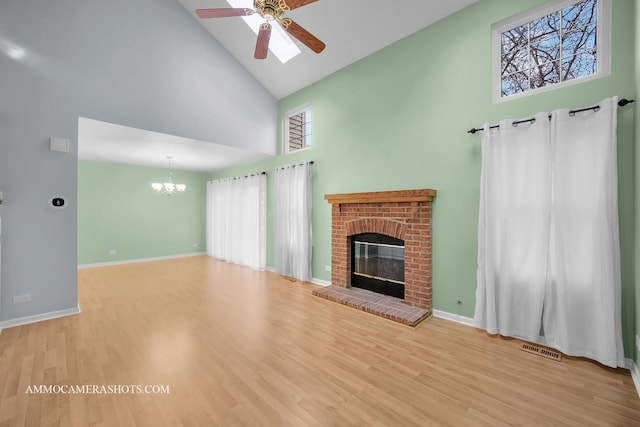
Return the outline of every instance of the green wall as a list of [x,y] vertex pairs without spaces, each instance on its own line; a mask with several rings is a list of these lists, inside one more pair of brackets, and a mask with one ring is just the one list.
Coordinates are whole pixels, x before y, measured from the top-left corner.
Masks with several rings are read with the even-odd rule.
[[[313,277],[329,281],[330,273],[324,270],[331,260],[331,231],[330,208],[323,195],[334,193],[430,188],[438,190],[434,206],[433,265],[434,309],[472,317],[475,301],[480,160],[480,136],[466,133],[469,128],[509,117],[529,117],[538,111],[589,106],[609,96],[635,97],[634,56],[634,2],[630,0],[613,0],[612,76],[493,105],[491,101],[490,73],[491,69],[491,24],[541,4],[543,0],[481,0],[475,4],[279,101],[280,114],[307,103],[313,106],[314,146],[307,150],[212,174],[213,178],[243,174],[307,160],[314,160],[313,239]],[[623,292],[623,322],[626,354],[631,354],[634,331],[635,292],[634,225],[634,110],[634,106],[619,110],[619,186]],[[270,242],[268,264],[273,267],[273,248]]]
[[[178,255],[205,251],[205,221],[206,173],[174,170],[173,174],[174,182],[188,184],[184,194],[169,197],[156,194],[150,187],[151,182],[164,182],[168,173],[167,169],[80,160],[78,164],[78,265]],[[114,249],[117,254],[109,254]]]

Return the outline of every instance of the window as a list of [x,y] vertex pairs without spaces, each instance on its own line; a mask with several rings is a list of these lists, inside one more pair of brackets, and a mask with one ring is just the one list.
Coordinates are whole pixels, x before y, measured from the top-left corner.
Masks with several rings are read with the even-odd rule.
[[493,25],[492,29],[493,45],[493,96],[494,102],[526,94],[575,83],[609,74],[610,64],[610,0],[564,0],[549,2],[538,8]]
[[291,152],[310,147],[312,144],[312,113],[311,106],[307,106],[288,113],[285,116],[284,127],[286,152]]

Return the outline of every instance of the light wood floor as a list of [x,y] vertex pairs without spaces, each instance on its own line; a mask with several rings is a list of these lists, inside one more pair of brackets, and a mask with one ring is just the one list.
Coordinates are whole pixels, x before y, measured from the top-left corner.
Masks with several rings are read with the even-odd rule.
[[[519,341],[496,338],[468,326],[434,318],[412,328],[310,295],[314,285],[292,282],[271,273],[257,272],[202,257],[79,270],[79,289],[82,314],[4,330],[0,335],[0,426],[440,426],[539,426],[640,426],[640,403],[628,370],[612,370],[586,360],[568,359],[558,362],[519,351]],[[27,386],[40,384],[77,385],[170,385],[170,394],[27,394]]]

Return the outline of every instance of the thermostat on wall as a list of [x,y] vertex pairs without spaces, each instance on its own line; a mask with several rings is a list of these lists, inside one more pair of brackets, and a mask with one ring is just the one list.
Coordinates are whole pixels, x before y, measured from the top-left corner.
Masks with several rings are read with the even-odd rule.
[[58,209],[62,209],[66,208],[67,202],[65,198],[60,196],[55,196],[49,199],[49,205],[51,208]]
[[64,153],[69,152],[70,140],[65,138],[53,137],[49,138],[50,144],[50,151],[66,152]]

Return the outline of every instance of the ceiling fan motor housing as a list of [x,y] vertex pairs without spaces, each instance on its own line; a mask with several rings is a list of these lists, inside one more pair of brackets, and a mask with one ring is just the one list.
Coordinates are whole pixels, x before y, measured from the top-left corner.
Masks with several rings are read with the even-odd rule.
[[254,6],[257,12],[264,18],[268,20],[280,20],[285,13],[290,10],[285,1],[283,0],[254,0]]

